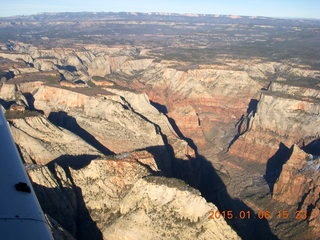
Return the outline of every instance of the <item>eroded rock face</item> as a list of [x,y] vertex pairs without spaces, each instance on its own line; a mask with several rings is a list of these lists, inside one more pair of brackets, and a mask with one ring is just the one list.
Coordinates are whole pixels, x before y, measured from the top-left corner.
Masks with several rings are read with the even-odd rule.
[[[77,239],[122,239],[127,236],[133,239],[171,239],[183,234],[185,239],[206,239],[214,237],[218,239],[240,239],[223,219],[208,219],[209,213],[216,206],[207,203],[200,193],[179,180],[149,176],[161,174],[160,168],[170,171],[171,157],[167,150],[167,143],[172,146],[175,157],[186,160],[195,155],[194,150],[183,140],[177,134],[166,117],[150,104],[147,95],[119,88],[115,88],[98,91],[94,97],[91,91],[71,89],[66,86],[49,86],[45,84],[19,83],[11,87],[9,99],[17,100],[16,93],[22,90],[32,101],[32,107],[45,114],[25,109],[24,115],[17,115],[13,108],[7,112],[14,138],[20,149],[41,204],[45,212],[61,225]],[[106,157],[90,139],[84,133],[94,137],[105,148],[120,154]],[[71,131],[56,126],[52,122],[69,127]],[[73,239],[67,233],[59,232],[64,236]],[[164,203],[163,199],[164,195],[168,197]],[[144,151],[137,151],[137,149],[148,149]],[[140,224],[133,224],[136,220]]]
[[266,92],[261,95],[257,109],[257,113],[251,117],[248,130],[236,140],[229,150],[229,153],[247,160],[265,163],[276,153],[279,148],[279,144],[282,143],[288,147],[298,143],[301,146],[308,144],[320,136],[320,131],[319,127],[320,121],[319,115],[320,109],[319,101],[314,99],[305,99],[299,96],[287,95],[282,95],[277,91],[273,92]]
[[155,124],[159,130],[163,134],[170,145],[173,149],[175,157],[181,159],[188,159],[188,157],[195,157],[196,154],[194,149],[192,149],[186,141],[181,139],[178,135],[174,129],[166,116],[158,111],[155,107],[151,105],[147,95],[143,93],[136,93],[132,91],[118,89],[116,88],[105,88],[105,89],[118,95],[123,97],[128,103],[133,110],[143,116],[148,120]]
[[0,98],[2,106],[7,109],[11,109],[13,111],[18,111],[22,112],[27,108],[29,108],[28,102],[27,100],[16,84],[11,84],[3,83],[0,87]]
[[227,143],[232,140],[232,130],[234,125],[244,112],[246,111],[250,101],[254,97],[261,87],[261,85],[251,79],[245,71],[205,69],[198,69],[185,71],[181,71],[163,66],[159,65],[145,71],[139,81],[144,83],[148,95],[152,101],[167,106],[168,116],[173,119],[180,130],[185,137],[192,139],[199,149],[203,149],[209,146],[217,151],[221,151],[227,147]]
[[[35,185],[35,189],[44,210],[61,224],[71,233],[75,236],[81,239],[97,239],[100,231],[98,227],[104,228],[113,218],[117,213],[117,207],[118,203],[128,190],[128,187],[133,184],[138,179],[151,173],[151,171],[140,163],[149,164],[150,169],[154,168],[156,171],[156,166],[151,154],[145,153],[137,153],[130,158],[126,158],[113,160],[99,159],[88,161],[83,158],[71,158],[60,165],[51,164],[46,167],[30,170],[29,174],[32,180]],[[96,221],[99,226],[94,226]],[[147,160],[151,157],[151,163]],[[57,199],[65,199],[63,202]]]
[[17,89],[16,85],[12,84],[2,84],[1,88],[0,89],[0,94],[2,99],[7,100],[12,100],[16,98],[16,95]]
[[294,145],[293,147],[293,151],[289,159],[284,165],[280,176],[277,182],[275,183],[273,191],[273,199],[291,205],[296,206],[298,210],[305,214],[305,218],[308,220],[308,224],[313,227],[315,233],[320,231],[320,218],[319,211],[320,207],[319,203],[320,199],[320,177],[319,173],[320,167],[320,160],[318,156],[317,159],[313,159],[312,155],[308,155],[302,150],[298,146]]
[[107,55],[98,56],[93,59],[93,61],[88,64],[88,72],[89,76],[98,76],[103,77],[120,68],[120,66],[129,58],[126,56],[119,56],[111,57],[106,54]]
[[[35,185],[35,189],[40,199],[42,207],[64,227],[79,239],[119,239],[129,238],[134,239],[171,239],[182,235],[186,239],[240,239],[237,235],[226,223],[223,219],[208,219],[210,210],[217,209],[213,204],[209,204],[201,197],[197,191],[191,188],[181,181],[176,179],[168,179],[161,177],[145,177],[158,171],[155,161],[150,153],[144,151],[116,157],[117,159],[97,159],[92,161],[86,166],[80,169],[73,169],[68,166],[43,167],[29,171],[30,176]],[[83,198],[83,202],[78,200]]]
[[[157,130],[154,124],[147,121],[137,114],[130,110],[129,106],[117,95],[105,93],[104,95],[94,96],[89,95],[55,87],[42,86],[34,95],[34,104],[35,108],[44,111],[46,115],[56,123],[70,126],[70,128],[79,128],[79,131],[85,131],[89,135],[93,136],[97,140],[106,148],[113,152],[119,153],[128,151],[132,151],[136,149],[142,149],[151,146],[163,146],[164,144],[162,137]],[[147,140],[144,136],[148,136]]]
[[65,129],[57,127],[40,114],[35,114],[35,116],[20,118],[10,118],[10,129],[15,141],[18,145],[23,158],[26,163],[31,163],[45,165],[53,160],[69,156],[76,156],[87,155],[98,156],[103,154],[79,137]]
[[[270,182],[261,174],[261,170],[283,148],[289,152],[290,145],[297,144],[305,149],[309,143],[319,138],[319,90],[316,86],[310,87],[299,78],[318,78],[319,72],[302,67],[261,60],[237,60],[215,65],[199,65],[195,67],[173,67],[179,63],[154,60],[146,53],[143,57],[135,48],[112,48],[96,45],[71,48],[40,49],[17,42],[15,49],[20,54],[8,53],[2,56],[18,61],[21,56],[29,67],[18,65],[10,70],[16,75],[4,84],[0,94],[0,98],[13,107],[7,111],[15,138],[26,161],[30,172],[43,205],[59,222],[77,238],[105,239],[121,239],[125,237],[133,239],[173,239],[181,236],[185,239],[230,239],[237,238],[223,221],[207,221],[206,215],[211,207],[216,208],[179,181],[152,176],[171,172],[171,158],[180,161],[172,162],[178,176],[189,181],[194,186],[211,186],[201,166],[200,157],[187,160],[197,156],[196,148],[213,162],[224,173],[231,176],[228,190],[232,190],[235,196],[244,198],[246,204],[256,211],[261,208],[260,203],[269,208],[274,202],[285,202],[290,197],[289,205],[307,208],[309,226],[319,227],[318,187],[318,173],[307,170],[309,162],[299,161],[305,156],[294,147],[293,152],[274,187],[274,201],[270,203],[268,193]],[[44,115],[32,115],[27,109],[42,111]],[[26,107],[18,115],[15,103]],[[212,196],[216,195],[212,189],[205,189]],[[272,230],[278,231],[277,226],[286,223],[280,222]],[[75,84],[80,79],[83,85]],[[229,152],[225,153],[231,141]],[[298,223],[296,229],[303,229]],[[211,168],[209,163],[204,168]],[[263,93],[259,98],[262,87]],[[35,148],[27,147],[32,144]]]
[[135,49],[124,49],[108,48],[101,46],[87,46],[83,49],[71,49],[65,48],[49,49],[39,49],[20,43],[15,43],[14,48],[17,52],[27,53],[32,57],[30,63],[36,64],[38,69],[52,70],[57,71],[69,81],[80,79],[86,81],[90,80],[96,76],[106,77],[107,81],[111,80],[123,86],[146,93],[151,101],[167,106],[168,116],[173,119],[184,137],[192,139],[198,148],[213,147],[218,151],[225,150],[232,139],[234,125],[246,110],[252,98],[256,98],[258,92],[262,85],[252,79],[245,70],[233,70],[232,67],[224,69],[214,69],[210,67],[183,71],[177,70],[169,66],[165,62],[157,63],[152,58],[133,59],[140,53]]
[[[218,209],[213,205],[208,203],[195,191],[189,188],[177,179],[168,179],[156,177],[149,177],[138,181],[120,203],[120,213],[124,215],[122,221],[118,221],[106,230],[109,235],[110,239],[122,239],[118,236],[119,229],[123,229],[122,234],[123,237],[134,239],[172,239],[176,238],[191,239],[240,239],[225,223],[225,219],[208,219],[208,211]],[[159,219],[167,219],[164,223]]]

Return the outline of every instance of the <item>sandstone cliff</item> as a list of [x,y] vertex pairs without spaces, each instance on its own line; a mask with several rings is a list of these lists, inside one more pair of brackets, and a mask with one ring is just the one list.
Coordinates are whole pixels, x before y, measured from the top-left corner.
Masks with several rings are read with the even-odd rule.
[[62,156],[75,155],[73,156],[82,155],[90,155],[94,156],[103,155],[101,153],[81,138],[65,129],[57,127],[40,114],[36,114],[36,116],[33,116],[21,118],[10,118],[9,114],[10,128],[15,141],[18,145],[23,158],[26,163],[31,163],[44,165]]
[[284,165],[280,176],[274,186],[273,195],[273,199],[295,206],[299,212],[299,217],[302,217],[303,220],[307,219],[308,223],[312,228],[315,233],[319,233],[320,229],[320,207],[319,203],[320,199],[320,177],[319,173],[320,167],[320,159],[318,155],[314,157],[305,153],[305,152],[295,145],[293,147],[292,153],[289,159]]
[[[304,94],[307,95],[311,93],[300,90],[300,94],[296,95],[277,91],[269,91],[263,92],[260,98],[256,113],[251,116],[248,130],[240,136],[233,144],[229,150],[229,153],[248,160],[266,163],[277,151],[281,142],[288,148],[294,144],[298,144],[301,146],[307,145],[314,140],[318,139],[320,135],[320,130],[318,127],[320,123],[319,113],[320,109],[319,101],[313,98],[305,98],[298,95]],[[281,91],[286,91],[282,89]]]
[[[180,71],[166,66],[160,63],[152,63],[152,66],[145,69],[137,75],[132,74],[133,81],[129,84],[123,80],[118,76],[110,76],[114,81],[121,85],[146,91],[151,101],[166,106],[167,115],[173,119],[184,137],[192,139],[199,149],[204,149],[209,147],[214,147],[217,151],[221,151],[226,148],[227,142],[232,140],[232,130],[234,125],[246,110],[251,99],[255,97],[261,86],[260,84],[251,79],[245,71],[206,69],[199,69],[184,71]],[[120,69],[120,73],[125,71]]]
[[159,112],[155,107],[151,105],[147,95],[143,93],[138,93],[131,91],[114,88],[105,88],[105,89],[118,95],[123,97],[134,111],[143,116],[149,121],[155,124],[159,130],[165,138],[168,143],[173,149],[175,157],[181,159],[188,159],[188,157],[195,157],[195,151],[190,147],[186,141],[181,139],[176,132],[172,126],[168,119],[164,114]]
[[[212,204],[207,203],[197,190],[191,188],[180,180],[153,176],[161,174],[158,166],[169,165],[162,163],[170,161],[166,154],[158,155],[150,148],[151,153],[147,151],[129,151],[116,155],[104,156],[85,141],[71,132],[56,126],[47,120],[40,112],[26,118],[22,116],[17,117],[13,111],[7,111],[13,135],[26,162],[26,167],[34,185],[35,190],[44,211],[51,217],[51,224],[61,226],[68,231],[54,230],[56,239],[72,239],[68,232],[78,239],[170,239],[183,236],[184,239],[208,239],[212,238],[221,239],[240,239],[223,218],[215,219],[208,219],[210,211],[217,208]],[[128,92],[122,95],[129,99],[131,103],[126,110],[135,109],[145,113],[147,117],[154,113],[153,119],[168,133],[172,130],[170,138],[177,141],[178,139],[164,116],[149,104],[145,96]],[[78,102],[69,102],[68,109],[80,108],[85,112],[85,108],[81,103],[81,99],[90,104],[90,96],[81,95],[75,98]],[[67,104],[59,102],[66,90],[50,87],[46,94],[53,93],[55,103]],[[38,95],[48,86],[41,86],[35,96],[35,105],[37,108]],[[107,107],[109,115],[118,108],[110,103]],[[135,105],[135,99],[145,104],[145,110]],[[152,137],[149,133],[143,137]],[[118,99],[115,94],[112,98]],[[121,104],[129,104],[127,101]]]
[[[13,134],[24,158],[44,207],[61,225],[78,238],[87,238],[85,231],[92,233],[91,238],[124,239],[148,239],[152,236],[161,239],[183,238],[188,239],[231,239],[236,237],[224,221],[207,221],[206,214],[213,205],[207,203],[195,192],[177,180],[153,176],[173,173],[195,186],[202,186],[205,193],[227,208],[237,203],[239,208],[248,205],[253,211],[281,206],[285,209],[287,198],[290,207],[307,209],[309,226],[318,229],[319,210],[317,197],[318,171],[311,171],[317,161],[303,163],[304,153],[297,151],[298,147],[290,148],[294,143],[313,155],[318,145],[311,146],[319,137],[319,92],[318,82],[319,72],[306,66],[281,62],[270,62],[260,59],[229,59],[224,56],[222,64],[192,65],[175,61],[162,61],[131,47],[109,47],[97,45],[76,45],[72,48],[43,49],[16,42],[12,50],[3,52],[0,56],[10,58],[13,65],[6,70],[13,73],[4,79],[0,92],[1,104],[5,106]],[[301,223],[271,221],[272,231],[285,240],[295,235],[287,233],[286,227],[299,231],[307,228]],[[220,171],[228,190],[215,174],[215,170],[196,153],[204,154]],[[227,192],[244,200],[245,204],[232,200]],[[218,187],[227,193],[223,197],[215,192]],[[268,223],[262,228],[272,236]],[[270,190],[273,194],[274,201],[269,200]],[[249,225],[243,228],[246,232],[253,225]],[[281,171],[281,165],[291,156]],[[28,143],[36,147],[30,148]]]
[[34,95],[35,102],[34,103],[35,108],[43,111],[51,119],[59,124],[69,125],[70,128],[77,127],[85,131],[96,139],[106,148],[113,152],[119,153],[132,150],[145,148],[151,146],[164,145],[162,137],[157,130],[154,124],[147,121],[139,115],[130,110],[129,106],[117,95],[105,93],[99,96],[92,96],[85,94],[72,91],[65,89],[54,87],[42,86],[38,90]]
[[260,83],[253,81],[246,71],[229,69],[220,70],[207,68],[184,71],[180,71],[170,67],[165,62],[159,63],[150,58],[132,59],[140,53],[135,49],[124,49],[108,48],[101,46],[88,46],[78,49],[61,48],[51,49],[38,49],[31,46],[16,42],[14,46],[15,51],[31,55],[30,61],[37,69],[58,71],[68,81],[79,79],[87,81],[96,76],[104,77],[124,86],[147,93],[151,101],[167,106],[169,117],[173,119],[184,137],[192,139],[199,148],[214,146],[217,151],[225,150],[233,135],[232,128],[245,111],[251,99],[255,97],[261,87]]
[[[144,152],[137,152],[118,159],[99,159],[93,160],[86,166],[80,169],[73,169],[68,166],[62,167],[54,164],[54,168],[44,167],[28,171],[33,182],[43,208],[64,227],[79,239],[125,239],[172,239],[177,237],[185,239],[240,239],[223,219],[208,219],[210,210],[217,209],[214,205],[208,203],[201,197],[197,191],[189,187],[179,180],[159,177],[145,177],[157,171],[156,163],[151,154]],[[79,201],[83,197],[83,202]]]

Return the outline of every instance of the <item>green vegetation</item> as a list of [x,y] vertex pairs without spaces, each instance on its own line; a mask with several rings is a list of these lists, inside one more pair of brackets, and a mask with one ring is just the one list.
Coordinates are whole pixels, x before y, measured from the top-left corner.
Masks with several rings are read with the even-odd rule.
[[92,88],[96,86],[95,85],[90,79],[88,82],[87,80],[87,85]]
[[[318,86],[317,88],[317,84],[320,84],[320,79],[312,78],[308,77],[294,76],[290,76],[290,74],[287,78],[287,81],[284,82],[285,84],[293,86],[302,87],[310,88],[320,90]],[[275,81],[277,82],[284,83],[281,81]]]
[[47,84],[51,84],[52,85],[57,84],[59,81],[61,79],[56,76],[45,76],[45,82],[46,80]]
[[5,114],[6,119],[10,120],[11,119],[20,119],[28,117],[38,116],[42,114],[36,111],[24,110],[26,111],[6,111]]
[[183,191],[187,191],[197,195],[199,195],[199,191],[189,186],[188,184],[181,180],[180,179],[163,177],[155,176],[149,176],[145,178],[144,178],[147,182],[152,183],[159,185],[164,185],[170,188],[176,188],[179,190]]
[[1,78],[6,76],[6,73],[1,71],[0,72],[0,80]]
[[99,76],[94,76],[93,75],[92,80],[99,81],[105,81],[106,79],[106,78]]

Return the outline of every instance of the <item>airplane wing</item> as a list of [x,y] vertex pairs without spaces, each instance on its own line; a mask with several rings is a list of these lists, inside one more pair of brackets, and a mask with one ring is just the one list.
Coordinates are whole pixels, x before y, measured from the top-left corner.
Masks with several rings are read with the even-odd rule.
[[1,109],[0,110],[0,239],[11,240],[54,240],[41,208],[33,189],[31,183],[25,170],[19,154],[17,150],[9,128],[7,122]]

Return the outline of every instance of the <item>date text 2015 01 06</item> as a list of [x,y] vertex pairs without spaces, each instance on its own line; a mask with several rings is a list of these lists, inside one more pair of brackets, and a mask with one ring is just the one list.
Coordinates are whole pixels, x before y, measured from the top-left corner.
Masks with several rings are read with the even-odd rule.
[[220,210],[211,210],[208,219],[217,219],[222,218],[230,220],[233,219],[264,219],[268,220],[274,217],[281,219],[286,219],[293,218],[297,220],[303,220],[307,219],[307,211],[303,210],[297,210],[293,213],[286,210],[276,210],[272,212],[268,210],[260,210],[255,214],[254,212],[247,210],[243,210],[236,213],[234,211],[230,210],[218,211]]

